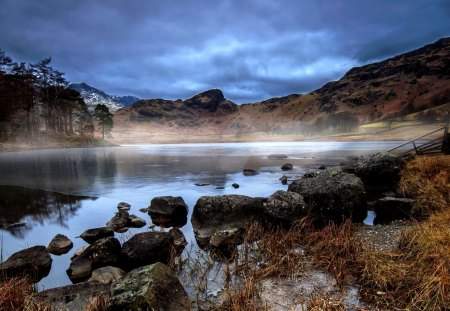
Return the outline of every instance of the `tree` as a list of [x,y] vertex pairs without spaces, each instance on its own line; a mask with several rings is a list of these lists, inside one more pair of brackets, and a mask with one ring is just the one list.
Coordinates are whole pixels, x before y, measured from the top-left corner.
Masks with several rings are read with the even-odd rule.
[[98,104],[95,108],[94,113],[95,118],[97,119],[101,127],[102,133],[102,138],[104,141],[105,133],[109,134],[113,126],[113,117],[112,113],[110,113],[109,109],[106,105],[102,104]]

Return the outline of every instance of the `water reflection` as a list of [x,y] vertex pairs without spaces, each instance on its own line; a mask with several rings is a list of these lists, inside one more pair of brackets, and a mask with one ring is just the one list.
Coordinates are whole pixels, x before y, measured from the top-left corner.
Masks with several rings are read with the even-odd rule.
[[37,189],[33,189],[17,186],[0,186],[0,227],[6,229],[13,235],[17,237],[24,237],[25,232],[30,230],[37,224],[41,225],[45,222],[49,222],[57,224],[63,227],[67,227],[66,223],[69,218],[75,215],[81,207],[81,201],[90,199],[94,201],[93,197],[69,195]]

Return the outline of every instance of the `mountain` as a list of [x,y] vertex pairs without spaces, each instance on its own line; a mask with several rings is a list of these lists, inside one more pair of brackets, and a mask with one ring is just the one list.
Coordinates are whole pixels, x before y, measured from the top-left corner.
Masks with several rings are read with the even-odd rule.
[[[417,117],[439,106],[450,105],[450,38],[444,38],[422,48],[375,63],[351,69],[341,79],[326,84],[322,87],[307,94],[293,94],[256,103],[237,106],[226,99],[220,90],[210,90],[196,95],[189,99],[176,101],[159,99],[141,100],[128,107],[118,110],[115,116],[116,126],[116,134],[120,132],[119,139],[129,140],[137,131],[143,136],[132,141],[150,139],[154,132],[160,136],[165,134],[175,136],[179,139],[185,135],[232,135],[238,136],[249,133],[301,134],[339,131],[344,132],[350,130],[359,124],[382,121],[382,122],[413,115]],[[442,119],[447,108],[438,110]]]
[[69,85],[69,88],[78,91],[87,104],[89,109],[93,111],[97,104],[104,104],[112,111],[116,111],[121,108],[128,106],[138,101],[139,98],[132,96],[121,96],[109,95],[104,92],[93,87],[85,83],[73,83]]

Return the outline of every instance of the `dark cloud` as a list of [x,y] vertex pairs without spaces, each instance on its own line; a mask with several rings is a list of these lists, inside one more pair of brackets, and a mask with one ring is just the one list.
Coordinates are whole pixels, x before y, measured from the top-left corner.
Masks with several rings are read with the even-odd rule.
[[328,81],[337,79],[352,67],[389,57],[422,46],[450,34],[450,6],[448,0],[358,0],[336,1],[321,0],[299,1],[249,0],[236,1],[184,0],[159,1],[117,0],[102,1],[74,0],[43,0],[39,1],[17,0],[2,0],[0,15],[0,47],[19,61],[35,62],[50,55],[56,67],[65,72],[68,79],[75,82],[82,81],[113,94],[131,94],[146,98],[186,98],[208,88],[222,88],[227,97],[238,102],[250,102],[287,94],[307,92],[319,87]]

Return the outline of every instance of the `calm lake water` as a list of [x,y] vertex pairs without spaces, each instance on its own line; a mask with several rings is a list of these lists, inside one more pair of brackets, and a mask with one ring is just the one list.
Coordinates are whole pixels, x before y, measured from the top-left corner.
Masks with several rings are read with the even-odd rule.
[[[278,181],[283,174],[292,179],[299,178],[307,171],[316,169],[322,165],[335,166],[345,161],[348,156],[368,155],[394,147],[402,143],[397,141],[384,142],[310,142],[254,143],[192,144],[160,145],[125,145],[118,147],[42,150],[0,153],[0,224],[26,223],[26,226],[12,230],[0,230],[4,260],[18,250],[37,245],[48,245],[53,236],[59,233],[68,236],[74,243],[74,248],[67,254],[60,256],[52,255],[53,261],[51,273],[39,283],[39,289],[46,289],[71,283],[65,272],[76,249],[87,244],[77,237],[86,229],[104,226],[117,210],[117,204],[122,201],[130,203],[132,207],[130,212],[144,219],[151,225],[150,217],[138,210],[148,206],[152,198],[167,195],[183,197],[191,212],[198,198],[203,195],[240,194],[252,196],[268,196],[277,190],[288,189]],[[146,227],[115,235],[123,243],[134,233],[149,230]],[[188,241],[195,242],[190,221],[182,229]],[[242,168],[255,168],[261,173],[255,176],[243,176]],[[285,163],[292,163],[295,169],[284,173],[279,167]],[[288,159],[272,159],[274,154],[288,155]],[[233,189],[232,183],[238,183],[241,188]],[[208,186],[195,186],[197,182]]]

